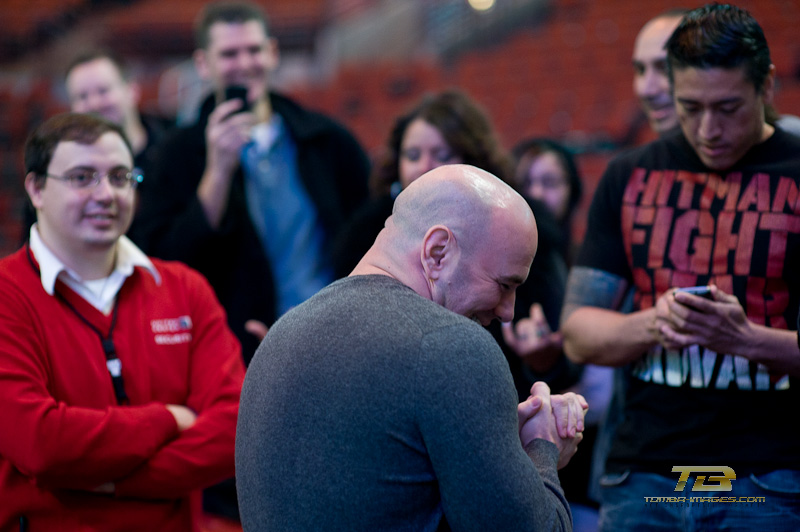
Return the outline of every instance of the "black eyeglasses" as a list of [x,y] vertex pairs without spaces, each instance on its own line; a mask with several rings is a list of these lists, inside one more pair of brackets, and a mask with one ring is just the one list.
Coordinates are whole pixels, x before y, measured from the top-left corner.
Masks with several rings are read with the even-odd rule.
[[[61,176],[50,174],[45,174],[46,177],[64,181],[70,186],[75,189],[87,189],[95,187],[99,184],[104,175],[92,169],[73,169]],[[113,170],[105,174],[109,183],[113,188],[120,189],[135,189],[142,181],[144,177],[140,174],[124,168]]]

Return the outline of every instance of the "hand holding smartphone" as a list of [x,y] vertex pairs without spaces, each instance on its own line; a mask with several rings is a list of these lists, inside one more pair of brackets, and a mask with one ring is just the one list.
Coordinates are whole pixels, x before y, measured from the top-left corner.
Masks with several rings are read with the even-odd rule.
[[248,90],[246,87],[238,85],[230,85],[225,88],[221,98],[218,97],[218,104],[230,100],[237,99],[241,101],[242,105],[235,113],[247,112],[251,110],[251,106],[247,98],[248,94]]
[[[675,289],[675,293],[681,292],[704,298],[708,300],[713,301],[713,296],[712,296],[710,287],[706,285],[702,286],[696,286],[680,288]],[[687,303],[678,301],[680,303],[690,307],[695,308],[693,306]]]
[[694,295],[705,298],[705,299],[712,300],[712,297],[710,288],[707,284],[703,286],[694,286],[690,287],[678,288],[674,291],[688,293]]

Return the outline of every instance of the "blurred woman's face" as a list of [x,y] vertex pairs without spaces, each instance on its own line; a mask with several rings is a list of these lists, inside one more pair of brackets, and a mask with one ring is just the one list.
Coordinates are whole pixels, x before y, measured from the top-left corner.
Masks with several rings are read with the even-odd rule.
[[544,152],[533,160],[527,173],[524,177],[523,188],[525,194],[544,203],[554,215],[559,222],[563,221],[568,214],[569,202],[571,189],[567,172],[554,152]]
[[404,188],[423,174],[433,169],[446,164],[455,164],[463,162],[461,157],[453,152],[438,129],[421,118],[417,118],[409,124],[402,139],[399,160],[399,172],[401,185]]

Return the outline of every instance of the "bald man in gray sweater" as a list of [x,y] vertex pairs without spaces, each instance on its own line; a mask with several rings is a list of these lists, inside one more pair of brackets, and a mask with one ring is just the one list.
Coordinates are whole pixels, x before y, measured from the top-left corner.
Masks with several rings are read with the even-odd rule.
[[236,448],[237,483],[242,521],[245,531],[390,530],[571,530],[571,515],[558,481],[557,468],[565,466],[581,439],[586,402],[580,395],[551,396],[545,383],[536,383],[528,400],[516,405],[516,394],[505,358],[490,334],[481,327],[496,319],[512,319],[515,288],[526,279],[537,246],[536,221],[524,200],[496,177],[468,165],[450,165],[434,170],[413,183],[397,198],[393,214],[371,249],[348,278],[337,281],[280,319],[270,330],[250,366],[242,394]]

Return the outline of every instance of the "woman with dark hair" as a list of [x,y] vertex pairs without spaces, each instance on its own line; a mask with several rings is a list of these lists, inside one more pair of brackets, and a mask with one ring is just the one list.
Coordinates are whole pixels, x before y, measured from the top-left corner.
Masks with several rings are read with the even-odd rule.
[[582,182],[572,154],[562,145],[552,140],[544,138],[533,138],[519,143],[512,152],[516,165],[512,184],[524,197],[538,200],[544,203],[556,219],[561,229],[560,247],[567,263],[571,264],[573,256],[572,229],[571,223],[574,212],[582,197]]
[[380,195],[388,193],[393,186],[403,188],[424,173],[443,164],[463,163],[479,167],[501,178],[509,177],[511,169],[511,161],[501,149],[489,119],[481,108],[463,92],[456,90],[447,90],[440,93],[426,96],[409,112],[396,120],[388,140],[386,153],[373,176],[373,190]]
[[392,211],[394,200],[401,190],[426,172],[446,164],[468,164],[484,169],[504,180],[510,176],[512,167],[510,159],[500,147],[490,121],[477,104],[461,91],[447,90],[439,93],[425,96],[416,106],[396,120],[389,137],[385,151],[369,180],[373,199],[355,215],[334,243],[334,265],[337,278],[348,275],[372,244]]

